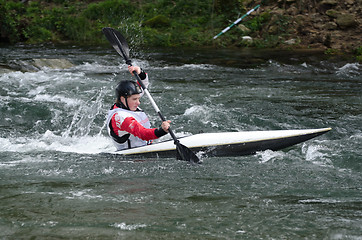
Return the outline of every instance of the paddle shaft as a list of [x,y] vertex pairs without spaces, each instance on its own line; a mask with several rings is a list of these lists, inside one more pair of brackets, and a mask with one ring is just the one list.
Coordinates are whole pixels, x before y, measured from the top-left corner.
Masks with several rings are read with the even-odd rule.
[[[149,99],[154,109],[159,116],[162,121],[166,121],[165,117],[163,115],[157,105],[153,98],[146,87],[145,87],[136,71],[131,72],[133,73],[138,83],[144,91],[147,96]],[[176,136],[171,129],[170,127],[168,130],[168,131],[173,139],[175,144],[178,145],[179,143],[179,142]],[[126,61],[129,66],[132,66],[132,64],[130,60],[128,58]]]

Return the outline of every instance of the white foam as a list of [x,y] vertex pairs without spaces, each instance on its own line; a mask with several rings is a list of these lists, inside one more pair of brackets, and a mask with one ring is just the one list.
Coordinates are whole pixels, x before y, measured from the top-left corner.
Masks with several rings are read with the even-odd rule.
[[208,112],[208,111],[204,106],[196,105],[197,106],[193,106],[185,110],[184,116],[185,115],[200,115],[200,114],[202,115]]
[[277,151],[267,150],[265,151],[258,152],[257,151],[256,156],[259,157],[259,162],[262,163],[266,163],[270,161],[273,162],[278,159],[282,159],[286,154],[283,152]]
[[301,203],[312,204],[314,203],[319,204],[330,204],[343,203],[347,203],[354,202],[354,199],[333,199],[321,198],[318,198],[314,199],[304,199],[297,201]]
[[212,127],[219,127],[219,126],[218,122],[212,121],[212,118],[215,113],[215,109],[210,108],[207,106],[195,105],[185,110],[184,116],[188,116],[193,118],[197,118],[200,122],[201,121],[205,124],[211,124]]
[[358,63],[348,63],[344,65],[344,66],[338,69],[341,71],[346,71],[355,70],[359,70],[360,64]]
[[96,63],[91,63],[86,62],[73,68],[79,71],[90,73],[106,73],[119,72],[121,68],[122,69],[127,69],[127,65],[125,64],[123,64],[119,66],[113,66],[105,65],[95,62]]
[[57,135],[50,131],[46,131],[43,136],[33,137],[4,138],[0,138],[0,152],[14,152],[55,151],[76,153],[85,154],[96,154],[104,152],[114,152],[115,150],[113,145],[108,137],[100,135],[92,136],[82,136],[64,137]]
[[191,69],[196,70],[194,69],[199,69],[204,70],[213,69],[215,66],[208,64],[183,64],[185,65],[177,66],[173,66],[175,65],[169,66],[155,67],[152,69],[173,69],[178,70]]
[[110,166],[109,168],[106,168],[102,170],[102,173],[106,174],[110,174],[113,173],[114,169],[115,168]]
[[123,230],[135,230],[141,228],[147,227],[147,225],[145,224],[139,224],[129,225],[123,222],[124,223],[115,223],[111,225],[112,227],[119,228]]
[[48,221],[46,222],[41,224],[41,226],[48,227],[54,227],[60,222],[52,221]]
[[45,86],[40,86],[36,87],[36,88],[29,91],[28,94],[31,95],[36,95],[40,94],[40,93],[45,91],[46,90]]
[[338,69],[336,72],[337,75],[355,76],[359,76],[361,69],[360,71],[361,64],[357,63],[348,63]]
[[327,154],[322,151],[325,151],[326,150],[324,146],[321,144],[315,144],[307,143],[303,143],[302,149],[302,153],[306,155],[305,156],[306,161],[309,161],[317,165],[324,166],[330,166],[332,163]]
[[18,71],[16,72],[12,72],[0,75],[0,83],[2,83],[3,88],[5,87],[9,94],[15,95],[19,95],[19,89],[28,90],[28,95],[33,96],[46,91],[50,89],[54,89],[55,86],[60,85],[67,83],[73,84],[76,82],[83,82],[85,77],[85,73],[80,71],[74,72],[67,72],[56,70],[46,71],[42,70],[37,72],[22,72]]
[[92,189],[84,189],[86,190],[78,191],[72,191],[69,193],[72,195],[65,198],[72,199],[103,199],[103,196],[101,195],[95,195],[91,194]]
[[81,153],[82,154],[86,153],[87,154],[95,154],[107,151],[114,151],[114,147],[110,141],[109,137],[103,136],[86,136],[78,137],[80,136],[69,137],[63,138],[65,137],[53,135],[50,139],[51,144],[46,146],[47,150],[51,150],[65,152]]
[[[22,158],[18,160],[12,160],[4,161],[0,164],[0,168],[8,168],[15,167],[19,165],[30,164],[32,165],[37,163],[52,162],[54,161],[48,158],[45,159],[40,156],[42,155],[34,156],[36,157],[32,156],[24,155],[26,156],[19,156],[22,157]],[[48,173],[47,175],[49,175]],[[53,173],[52,175],[54,175]]]
[[77,99],[68,98],[60,95],[54,95],[54,96],[47,94],[39,94],[34,97],[35,102],[36,101],[43,102],[49,102],[58,103],[60,102],[64,103],[68,106],[77,106],[82,104],[82,101],[81,101]]
[[298,202],[303,203],[338,203],[342,202],[337,200],[331,199],[307,199],[303,200],[299,200]]

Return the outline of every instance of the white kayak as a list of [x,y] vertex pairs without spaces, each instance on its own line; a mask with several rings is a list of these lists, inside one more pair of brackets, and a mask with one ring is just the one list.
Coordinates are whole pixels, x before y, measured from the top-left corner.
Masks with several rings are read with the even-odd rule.
[[[286,148],[318,136],[331,130],[331,128],[322,128],[320,129],[290,130],[254,131],[232,132],[208,133],[202,133],[190,136],[179,138],[180,143],[191,149],[194,153],[203,157],[222,156],[233,156],[250,155],[260,151],[268,150],[269,149],[274,151]],[[170,140],[149,145],[115,152],[115,153],[130,157],[161,158],[176,157],[176,147],[173,140]]]

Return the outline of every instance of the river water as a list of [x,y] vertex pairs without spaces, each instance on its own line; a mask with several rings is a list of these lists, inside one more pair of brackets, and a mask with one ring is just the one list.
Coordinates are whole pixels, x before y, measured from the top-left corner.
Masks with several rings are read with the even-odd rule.
[[[111,47],[94,47],[16,46],[0,48],[0,84],[0,239],[319,239],[362,239],[362,64],[336,56],[330,59],[320,53],[304,52],[242,50],[177,49],[131,50],[131,59],[149,74],[151,83],[150,92],[164,115],[172,121],[172,126],[177,136],[208,132],[320,128],[331,127],[332,131],[316,138],[281,151],[266,151],[250,156],[215,158],[203,158],[203,164],[195,166],[175,159],[148,159],[130,160],[111,153],[115,150],[106,134],[105,116],[114,99],[114,87],[120,79],[132,79],[121,59]],[[34,67],[34,60],[46,58],[72,62],[72,67]],[[148,114],[153,125],[158,126],[160,122],[148,100],[144,96],[141,106]]]

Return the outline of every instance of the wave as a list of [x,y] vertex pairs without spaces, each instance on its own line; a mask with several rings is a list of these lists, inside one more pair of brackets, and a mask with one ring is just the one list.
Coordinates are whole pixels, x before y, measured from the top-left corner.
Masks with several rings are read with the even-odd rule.
[[52,96],[48,94],[39,94],[34,97],[34,101],[45,102],[59,103],[60,102],[64,103],[68,106],[77,106],[81,105],[82,101],[78,99],[70,98],[60,95],[56,95]]
[[337,68],[336,73],[337,75],[341,76],[352,77],[356,77],[361,75],[362,69],[361,67],[362,65],[358,63],[348,63],[343,66],[339,68]]
[[219,67],[215,65],[205,64],[184,64],[182,65],[170,65],[158,66],[152,67],[152,70],[164,69],[181,70],[185,70],[189,69],[193,70],[198,69],[205,70],[217,68]]
[[361,63],[347,63],[341,66],[336,63],[326,62],[322,61],[316,64],[308,63],[304,62],[300,64],[290,64],[282,63],[278,61],[274,60],[269,60],[268,62],[260,67],[255,68],[262,72],[266,72],[269,74],[276,73],[291,74],[292,77],[297,77],[302,74],[310,74],[311,78],[315,74],[319,74],[336,75],[340,77],[344,77],[351,78],[358,77],[362,74]]
[[111,227],[120,228],[118,229],[125,230],[129,230],[129,231],[138,229],[147,227],[147,225],[145,224],[127,224],[123,222],[121,223],[115,223],[111,225]]
[[101,135],[91,136],[85,136],[63,137],[63,136],[54,134],[53,132],[48,130],[42,135],[38,137],[34,137],[0,138],[0,152],[17,152],[21,153],[40,152],[53,151],[73,153],[86,154],[97,154],[105,152],[114,152],[115,148],[109,138],[109,137]]

